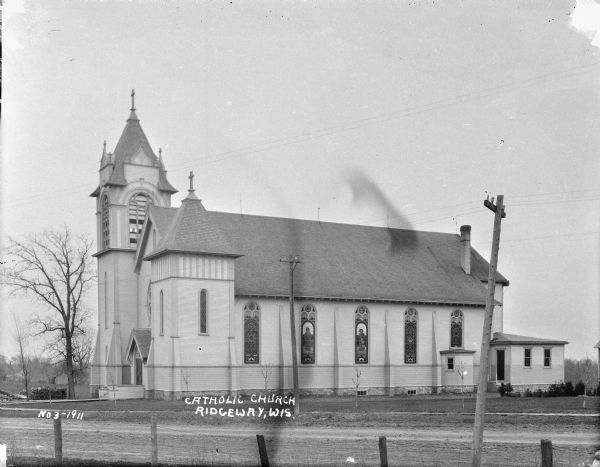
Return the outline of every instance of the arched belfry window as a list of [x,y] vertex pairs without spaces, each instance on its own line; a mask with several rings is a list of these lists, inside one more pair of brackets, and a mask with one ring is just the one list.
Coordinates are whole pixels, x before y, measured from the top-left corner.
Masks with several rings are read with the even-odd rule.
[[108,248],[110,243],[110,237],[109,212],[109,208],[108,195],[104,194],[101,200],[101,214],[102,236],[102,249]]
[[207,290],[203,289],[199,292],[198,325],[198,334],[207,334]]
[[315,364],[315,321],[316,311],[314,306],[310,304],[305,304],[301,310],[301,363],[306,364]]
[[249,364],[259,364],[260,324],[260,308],[258,304],[254,302],[248,302],[244,307],[243,311],[244,323],[244,363]]
[[355,338],[355,363],[360,364],[364,364],[368,363],[368,344],[369,322],[369,311],[367,307],[361,305],[356,309],[355,314],[354,336]]
[[405,311],[405,343],[404,362],[407,364],[417,364],[417,321],[418,315],[417,310],[410,308]]
[[451,313],[450,332],[450,347],[463,347],[463,314],[461,310],[456,310]]
[[143,193],[137,193],[130,198],[129,205],[129,245],[136,247],[141,230],[141,229],[145,219],[147,207],[152,204],[152,199],[147,195]]

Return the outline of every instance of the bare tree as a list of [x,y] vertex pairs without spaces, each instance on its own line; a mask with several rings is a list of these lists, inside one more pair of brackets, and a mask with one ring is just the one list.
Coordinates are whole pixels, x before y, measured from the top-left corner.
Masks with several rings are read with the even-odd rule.
[[268,384],[273,371],[273,365],[269,364],[270,363],[266,363],[260,367],[263,378],[264,378],[265,390],[266,392],[268,389]]
[[[73,373],[75,384],[80,383],[82,378],[86,377],[91,360],[94,348],[94,338],[90,329],[82,326],[83,331],[73,335],[72,340]],[[62,335],[55,333],[52,340],[48,343],[45,349],[52,357],[53,361],[58,363],[65,373],[68,373],[66,362],[67,360],[65,339],[62,338]]]
[[358,394],[360,383],[360,379],[362,375],[362,370],[361,370],[356,366],[354,367],[355,373],[355,377],[351,378],[355,386],[355,410],[359,409],[358,408]]
[[17,358],[19,366],[23,376],[27,401],[29,399],[29,386],[31,375],[31,359],[26,350],[26,342],[28,337],[24,329],[23,325],[13,313],[14,329],[14,336],[19,348],[19,354]]
[[60,339],[64,341],[64,356],[68,379],[68,398],[75,398],[74,350],[73,345],[74,337],[84,332],[85,315],[82,300],[93,279],[91,252],[92,242],[84,237],[74,237],[66,225],[61,231],[45,231],[41,236],[33,236],[22,242],[10,238],[7,253],[14,261],[9,263],[13,268],[3,267],[1,279],[2,283],[10,288],[13,293],[22,293],[33,297],[47,307],[50,312],[42,317],[38,315],[34,321],[39,327],[38,335],[48,333],[60,334]]

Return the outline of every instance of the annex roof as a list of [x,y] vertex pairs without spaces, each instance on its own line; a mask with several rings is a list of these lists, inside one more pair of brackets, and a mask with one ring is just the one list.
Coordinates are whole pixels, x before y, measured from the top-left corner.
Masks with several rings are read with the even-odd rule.
[[596,348],[600,348],[600,341],[593,347]]
[[493,346],[494,344],[513,345],[565,345],[569,343],[566,341],[525,336],[495,332],[490,342]]

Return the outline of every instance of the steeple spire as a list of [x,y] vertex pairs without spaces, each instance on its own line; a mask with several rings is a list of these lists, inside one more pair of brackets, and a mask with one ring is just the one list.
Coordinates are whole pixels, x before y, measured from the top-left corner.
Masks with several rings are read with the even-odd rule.
[[193,187],[193,180],[194,176],[193,171],[190,171],[189,177],[188,177],[190,181],[190,188],[188,190],[189,193],[193,193],[195,191]]
[[135,108],[135,104],[134,100],[135,96],[135,91],[136,90],[132,89],[131,94],[131,109],[130,109],[133,113],[136,109]]

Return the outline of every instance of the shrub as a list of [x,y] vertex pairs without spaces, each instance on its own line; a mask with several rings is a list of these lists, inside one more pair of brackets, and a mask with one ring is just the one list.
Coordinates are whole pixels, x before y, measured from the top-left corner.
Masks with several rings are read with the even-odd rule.
[[508,382],[505,388],[506,392],[505,390],[507,396],[510,396],[513,391],[513,388],[510,382]]
[[506,392],[506,387],[503,381],[498,389],[498,393],[499,392],[501,397],[505,397],[504,396]]
[[579,381],[575,386],[574,391],[575,395],[579,396],[580,395],[584,395],[585,389],[585,384],[582,382],[584,381]]
[[524,393],[524,396],[527,397],[532,397],[532,391],[531,393],[530,389],[526,389]]
[[31,393],[30,398],[36,400],[62,399],[67,399],[67,392],[65,388],[51,388],[47,387],[41,388],[32,389]]

